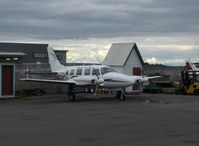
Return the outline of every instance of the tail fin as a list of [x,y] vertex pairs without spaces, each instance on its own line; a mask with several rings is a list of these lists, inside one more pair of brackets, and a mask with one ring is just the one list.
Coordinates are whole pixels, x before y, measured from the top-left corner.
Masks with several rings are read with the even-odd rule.
[[59,69],[60,71],[63,67],[63,65],[61,65],[55,54],[53,49],[51,48],[53,47],[48,47],[47,49],[49,61],[50,67],[52,72],[58,72]]

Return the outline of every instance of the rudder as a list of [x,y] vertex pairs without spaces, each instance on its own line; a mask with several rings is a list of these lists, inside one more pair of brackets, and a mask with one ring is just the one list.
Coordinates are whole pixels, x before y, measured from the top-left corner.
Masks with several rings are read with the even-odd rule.
[[63,68],[63,65],[61,65],[52,47],[48,47],[47,49],[49,61],[50,67],[52,72],[57,72]]

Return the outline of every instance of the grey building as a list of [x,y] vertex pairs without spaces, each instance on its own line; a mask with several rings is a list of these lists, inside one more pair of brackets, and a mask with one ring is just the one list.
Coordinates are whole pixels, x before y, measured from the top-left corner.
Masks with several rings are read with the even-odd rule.
[[[144,62],[136,44],[137,43],[113,43],[103,62],[103,64],[110,66],[113,69],[118,72],[123,73],[127,75],[131,75],[142,76],[143,66]],[[128,92],[139,92],[142,90],[140,85],[138,84],[134,84],[133,87],[130,87],[125,90]]]
[[[14,58],[20,60],[17,62],[22,63],[48,63],[48,59],[47,50],[48,44],[40,44],[22,43],[0,43],[0,53],[2,52],[23,53],[26,55],[22,56],[17,57],[19,58]],[[65,50],[55,50],[55,52],[58,58],[62,64],[66,64],[66,59],[67,61],[66,55],[67,57],[66,53],[69,51]]]

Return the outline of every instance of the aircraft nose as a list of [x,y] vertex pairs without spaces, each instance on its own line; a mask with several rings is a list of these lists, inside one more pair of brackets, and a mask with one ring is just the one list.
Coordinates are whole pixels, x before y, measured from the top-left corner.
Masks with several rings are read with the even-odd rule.
[[134,82],[134,80],[133,80],[127,75],[121,73],[117,73],[113,72],[115,73],[109,73],[105,75],[106,78],[104,79],[108,78],[106,79],[111,79],[117,81],[129,84],[133,84]]
[[120,77],[120,79],[127,84],[132,85],[135,83],[135,80],[130,77],[130,76],[122,74],[120,74],[121,79]]

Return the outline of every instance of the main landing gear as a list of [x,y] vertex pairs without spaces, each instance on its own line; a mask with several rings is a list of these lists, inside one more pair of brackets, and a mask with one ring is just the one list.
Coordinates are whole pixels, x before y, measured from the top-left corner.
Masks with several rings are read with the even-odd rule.
[[68,89],[68,97],[69,101],[74,102],[76,97],[74,91],[74,87],[73,86],[69,86]]
[[70,93],[68,96],[69,101],[74,102],[76,97],[75,94],[76,93]]
[[120,91],[116,91],[116,98],[120,100],[121,101],[125,101],[126,98],[124,94],[126,92],[123,90],[118,90]]
[[[74,102],[76,98],[74,87],[75,86],[69,86],[68,89],[68,97],[69,101]],[[120,100],[121,101],[125,101],[126,97],[125,96],[125,90],[119,90],[117,91],[116,92],[116,98]],[[78,93],[80,93],[79,91]]]

